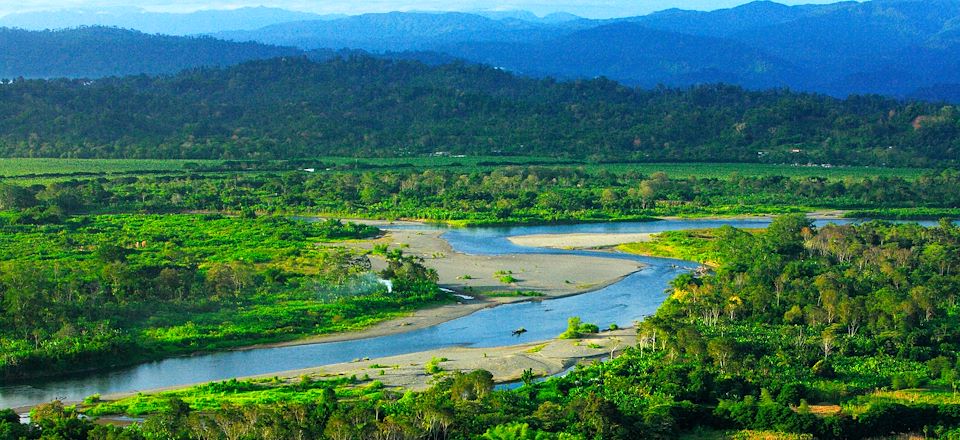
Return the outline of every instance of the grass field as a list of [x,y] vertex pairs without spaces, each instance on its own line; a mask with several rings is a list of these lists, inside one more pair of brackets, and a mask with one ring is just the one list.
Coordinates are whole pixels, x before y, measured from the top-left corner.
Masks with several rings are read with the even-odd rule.
[[611,172],[624,172],[633,171],[645,174],[663,172],[674,178],[696,177],[701,178],[725,178],[735,174],[746,176],[824,177],[829,179],[858,178],[879,176],[888,177],[900,177],[911,180],[931,170],[916,168],[842,167],[830,167],[762,164],[712,163],[593,163],[585,161],[536,157],[482,156],[468,157],[411,157],[372,159],[354,158],[323,158],[318,160],[344,165],[357,164],[376,166],[410,166],[418,168],[479,168],[484,169],[507,165],[524,165],[569,166],[582,167],[589,171],[607,170]]
[[0,158],[0,177],[38,176],[46,175],[89,174],[119,174],[139,172],[171,172],[184,171],[186,163],[200,163],[205,164],[218,163],[221,161],[171,160],[110,159],[55,159],[33,158]]
[[[381,382],[364,378],[335,377],[331,378],[315,378],[304,376],[298,381],[286,381],[276,378],[245,380],[234,379],[221,382],[213,382],[184,389],[148,394],[141,393],[112,402],[94,402],[84,405],[86,414],[95,416],[106,415],[124,415],[137,417],[157,413],[168,409],[171,397],[180,399],[190,405],[192,409],[200,411],[210,411],[219,409],[226,405],[271,405],[279,403],[292,404],[306,404],[323,402],[326,397],[325,390],[332,390],[338,399],[354,399],[377,396],[385,388]],[[89,401],[97,400],[91,397]]]
[[[483,170],[504,166],[515,165],[525,166],[530,165],[581,167],[592,172],[603,170],[618,173],[633,171],[648,175],[661,171],[674,178],[725,178],[735,174],[746,176],[824,177],[830,179],[859,178],[879,176],[915,179],[929,170],[913,168],[839,167],[828,168],[787,165],[708,163],[608,163],[600,164],[583,161],[536,157],[476,156],[472,157],[435,157],[365,158],[325,157],[315,159],[320,164],[333,164],[344,167],[371,168],[442,168],[460,171]],[[83,177],[93,175],[115,175],[145,173],[174,173],[191,171],[194,163],[208,169],[214,168],[223,161],[135,159],[67,159],[1,158],[0,163],[0,178],[39,179]]]
[[912,168],[847,167],[833,167],[829,168],[789,165],[712,163],[661,163],[659,164],[615,164],[589,165],[587,169],[606,169],[611,172],[618,172],[635,171],[645,174],[651,174],[657,172],[663,172],[673,178],[685,178],[689,177],[708,178],[726,178],[736,174],[749,177],[763,176],[810,177],[822,177],[832,180],[838,180],[846,178],[887,177],[900,177],[909,180],[913,180],[930,171],[926,169]]

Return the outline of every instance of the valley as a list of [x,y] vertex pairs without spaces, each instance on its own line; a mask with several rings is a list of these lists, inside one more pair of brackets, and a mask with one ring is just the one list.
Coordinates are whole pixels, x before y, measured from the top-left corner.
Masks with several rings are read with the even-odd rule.
[[851,440],[960,439],[960,128],[957,44],[960,0],[871,0],[821,4],[736,0],[722,7],[704,2],[474,2],[470,4],[276,0],[271,3],[154,0],[144,3],[51,0],[0,8],[0,440]]

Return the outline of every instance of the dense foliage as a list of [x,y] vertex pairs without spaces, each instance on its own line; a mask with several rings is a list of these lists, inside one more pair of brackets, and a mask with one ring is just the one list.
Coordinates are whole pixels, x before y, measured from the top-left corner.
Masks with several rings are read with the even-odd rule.
[[346,155],[390,156],[440,151],[470,154],[498,153],[663,161],[709,161],[899,165],[933,165],[957,163],[958,114],[953,108],[866,96],[842,100],[781,90],[754,92],[731,86],[707,85],[686,89],[636,90],[605,79],[565,82],[521,78],[493,68],[458,64],[431,67],[418,63],[358,56],[317,63],[300,57],[257,61],[225,69],[199,69],[168,77],[135,77],[86,80],[17,80],[0,85],[0,155],[11,157],[216,158],[288,158],[335,154]]
[[402,268],[422,268],[417,261],[395,251],[387,256],[393,270],[384,276],[396,280],[393,294],[376,282],[368,258],[335,245],[338,240],[376,236],[378,229],[334,220],[312,223],[276,217],[253,218],[248,212],[241,218],[212,215],[135,215],[80,216],[42,225],[21,223],[22,217],[6,214],[0,217],[0,378],[20,378],[89,369],[101,369],[170,355],[296,338],[308,335],[356,328],[437,299],[435,274]]
[[[936,228],[881,223],[815,228],[802,216],[785,216],[766,231],[713,230],[663,234],[658,241],[625,249],[696,259],[714,264],[715,273],[677,278],[670,299],[638,329],[639,344],[616,359],[540,383],[525,374],[526,385],[515,391],[493,391],[489,373],[433,372],[438,382],[430,391],[398,393],[367,377],[330,380],[229,382],[100,404],[94,396],[78,410],[53,403],[36,409],[33,428],[0,414],[0,438],[132,439],[147,438],[451,438],[671,438],[690,430],[763,430],[812,434],[822,438],[860,438],[898,432],[946,433],[960,425],[958,387],[960,230],[946,221]],[[341,248],[341,240],[376,236],[376,228],[333,221],[311,223],[289,218],[288,214],[321,212],[387,218],[409,217],[471,223],[498,223],[622,219],[669,214],[788,212],[814,207],[871,209],[901,216],[947,212],[959,206],[956,171],[931,172],[908,179],[893,177],[824,178],[732,175],[724,178],[675,178],[618,167],[516,166],[434,169],[405,166],[389,170],[347,161],[311,173],[236,163],[199,164],[188,171],[157,169],[169,174],[53,181],[28,185],[0,183],[0,295],[0,366],[7,379],[77,370],[77,364],[102,368],[170,355],[352,329],[437,300],[436,273],[397,250],[375,249],[387,262],[379,275],[394,280],[393,295],[376,282],[367,256]],[[118,413],[148,417],[141,427],[100,427],[76,416],[76,410],[95,415]],[[573,319],[568,337],[598,330]],[[232,212],[236,215],[184,213],[193,211]]]
[[[812,434],[819,438],[872,438],[906,431],[956,436],[960,418],[958,347],[960,276],[960,228],[945,222],[935,228],[874,222],[856,226],[827,226],[818,230],[801,216],[779,217],[766,232],[752,234],[727,227],[716,232],[709,246],[720,255],[717,272],[697,278],[688,274],[675,280],[671,299],[638,329],[639,345],[610,362],[579,369],[562,378],[532,383],[513,391],[493,391],[488,372],[446,374],[428,392],[396,394],[367,379],[354,379],[352,391],[343,391],[344,380],[326,383],[228,382],[170,394],[167,400],[136,396],[114,408],[151,408],[159,413],[137,429],[102,428],[67,438],[110,438],[105,431],[128,438],[189,438],[458,439],[472,438],[569,439],[670,438],[694,429],[748,429]],[[68,423],[72,417],[48,417],[70,411],[53,405],[36,410],[41,427]],[[317,395],[307,402],[279,404],[271,400],[297,389]],[[223,409],[209,411],[211,402],[202,397],[222,395]],[[926,390],[893,391],[924,386]]]
[[314,173],[296,172],[256,172],[228,175],[218,173],[60,181],[28,186],[0,183],[0,209],[17,209],[11,222],[23,224],[57,223],[72,213],[147,211],[157,213],[192,211],[252,211],[272,213],[321,213],[344,217],[411,218],[469,224],[490,224],[571,221],[642,220],[657,215],[717,215],[796,212],[816,208],[847,209],[885,209],[870,212],[877,216],[934,218],[958,215],[960,174],[952,170],[924,174],[912,181],[895,177],[829,179],[816,177],[748,176],[733,175],[726,178],[671,178],[662,172],[649,175],[633,171],[629,166],[614,174],[601,168],[588,169],[568,167],[514,166],[469,170],[418,169],[414,167],[351,170],[348,164],[335,170]]

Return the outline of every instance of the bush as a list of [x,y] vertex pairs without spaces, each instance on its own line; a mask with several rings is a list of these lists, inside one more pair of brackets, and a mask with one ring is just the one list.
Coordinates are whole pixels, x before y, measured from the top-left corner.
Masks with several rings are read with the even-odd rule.
[[795,382],[784,385],[781,389],[778,395],[777,400],[779,403],[787,405],[796,404],[807,397],[807,388],[804,384]]
[[564,339],[579,339],[585,334],[593,334],[599,332],[599,328],[597,325],[588,323],[583,323],[580,317],[572,317],[568,319],[568,328],[557,338]]
[[928,425],[933,425],[937,423],[938,415],[936,408],[931,405],[923,405],[907,406],[902,404],[886,402],[874,402],[857,419],[858,431],[863,437],[878,436],[885,436],[895,433],[905,433],[919,430]]
[[822,359],[815,363],[812,369],[813,374],[818,377],[825,378],[834,378],[836,375],[836,373],[831,362],[825,359]]
[[441,358],[433,357],[430,361],[425,364],[425,370],[428,374],[433,375],[438,374],[443,371],[443,368],[439,366],[440,363],[446,361],[446,358]]

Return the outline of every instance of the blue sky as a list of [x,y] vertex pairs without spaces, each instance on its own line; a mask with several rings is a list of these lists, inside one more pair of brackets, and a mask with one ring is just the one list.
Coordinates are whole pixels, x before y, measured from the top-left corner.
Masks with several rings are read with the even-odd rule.
[[[604,18],[639,15],[674,7],[687,9],[710,10],[730,7],[749,2],[745,0],[580,0],[477,0],[455,1],[429,0],[367,0],[363,1],[323,0],[89,0],[0,0],[0,15],[18,12],[54,9],[126,7],[140,7],[151,11],[174,12],[189,12],[202,9],[229,9],[247,6],[267,6],[319,13],[340,13],[353,14],[376,12],[424,10],[434,11],[529,10],[541,15],[562,11],[592,18]],[[838,0],[778,0],[781,4],[832,3]]]

